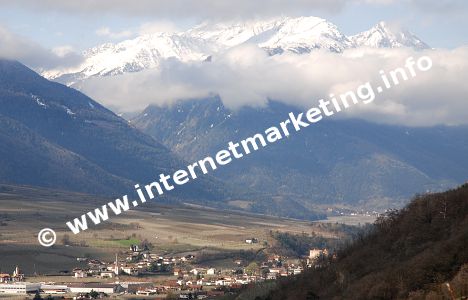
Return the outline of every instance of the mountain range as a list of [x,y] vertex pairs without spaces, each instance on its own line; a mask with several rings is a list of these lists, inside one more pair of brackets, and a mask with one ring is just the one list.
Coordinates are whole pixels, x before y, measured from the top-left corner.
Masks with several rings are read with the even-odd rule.
[[[188,162],[149,135],[144,133],[128,122],[77,90],[48,80],[16,61],[0,60],[0,133],[0,183],[38,186],[85,193],[109,197],[127,194],[131,197],[138,197],[133,188],[135,184],[148,184],[158,179],[160,172],[168,175],[187,166]],[[223,181],[208,174],[175,189],[157,200],[160,203],[185,203],[227,209],[234,209],[252,212],[301,218],[315,219],[324,215],[306,209],[300,204],[293,201],[291,206],[285,208],[280,202],[274,202],[264,193],[237,186],[229,180]],[[227,204],[231,201],[243,201],[247,199],[255,199],[255,204],[244,208]]]
[[[383,209],[402,205],[407,199],[417,193],[443,190],[466,181],[468,165],[468,126],[443,126],[414,128],[401,126],[383,125],[352,119],[337,120],[332,119],[320,122],[282,141],[267,147],[216,171],[216,177],[242,187],[261,192],[286,207],[295,203],[312,210],[328,205],[346,205],[368,209]],[[171,106],[150,106],[130,122],[134,125],[161,142],[182,158],[188,160],[197,160],[225,148],[228,141],[239,141],[255,134],[286,118],[290,112],[299,113],[299,108],[273,101],[263,108],[244,107],[239,110],[233,111],[225,107],[219,97],[199,100],[183,101]],[[244,206],[255,205],[255,201],[239,203]]]
[[[146,184],[156,180],[159,173],[169,173],[186,165],[184,161],[177,157],[162,144],[128,124],[128,122],[80,92],[58,83],[49,81],[16,61],[0,60],[0,129],[0,181],[4,183],[34,185],[111,196],[130,192],[135,183]],[[225,185],[205,176],[196,184],[184,186],[170,194],[172,198],[195,199],[199,202],[221,200],[227,197]]]
[[[299,108],[271,100],[266,107],[246,107],[230,111],[218,97],[181,101],[168,106],[150,106],[131,120],[125,120],[77,90],[44,78],[17,62],[0,60],[0,149],[1,159],[0,180],[7,183],[36,185],[106,195],[125,193],[136,183],[149,183],[161,172],[167,173],[223,149],[228,141],[241,140],[286,118],[289,112],[299,112]],[[376,124],[353,119],[326,121],[219,170],[171,193],[170,197],[182,202],[299,218],[315,218],[331,205],[378,210],[401,205],[410,196],[416,193],[441,190],[466,181],[468,141],[468,128],[464,126],[408,127]],[[213,57],[236,46],[249,43],[257,45],[272,56],[287,52],[299,55],[317,50],[339,52],[358,47],[390,48],[409,47],[420,50],[428,48],[427,44],[406,30],[398,30],[382,22],[369,30],[353,36],[345,36],[331,23],[317,17],[284,18],[265,21],[234,23],[205,23],[182,32],[148,34],[115,44],[105,44],[85,51],[85,63],[74,69],[45,71],[43,75],[76,88],[80,81],[97,76],[111,76],[157,68],[163,60],[177,59],[182,62],[209,62]]]
[[178,32],[160,32],[149,34],[145,34],[115,44],[107,43],[87,50],[83,52],[84,59],[83,63],[72,68],[48,70],[41,73],[45,77],[69,85],[75,85],[79,87],[79,82],[95,76],[110,76],[156,68],[165,60],[174,59],[185,63],[205,61],[209,61],[221,53],[239,45],[253,44],[265,50],[271,55],[280,54],[286,52],[301,54],[320,49],[326,51],[340,53],[347,49],[360,47],[391,48],[408,47],[420,50],[429,48],[429,46],[409,31],[389,25],[384,22],[379,23],[369,30],[353,36],[347,36],[340,32],[336,25],[321,18],[315,17],[282,17],[261,21],[248,21],[237,23],[214,23],[206,22],[184,31]]

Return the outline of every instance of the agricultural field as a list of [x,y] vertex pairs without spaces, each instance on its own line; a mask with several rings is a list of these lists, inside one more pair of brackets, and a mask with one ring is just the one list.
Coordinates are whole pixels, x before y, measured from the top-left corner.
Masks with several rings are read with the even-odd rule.
[[[1,185],[0,190],[0,271],[11,271],[18,263],[26,274],[56,274],[81,266],[76,257],[89,257],[112,261],[116,254],[125,252],[132,244],[148,243],[154,251],[163,254],[177,254],[205,252],[226,252],[261,249],[273,242],[269,231],[281,231],[298,234],[304,233],[315,234],[330,238],[339,238],[339,234],[329,231],[318,223],[228,211],[222,211],[200,207],[186,206],[164,206],[151,203],[120,215],[76,235],[71,232],[64,223],[111,200],[83,194],[19,186]],[[37,238],[39,230],[46,227],[51,228],[57,232],[57,243],[49,248],[39,245]],[[249,238],[258,238],[258,243],[248,244],[244,241]]]

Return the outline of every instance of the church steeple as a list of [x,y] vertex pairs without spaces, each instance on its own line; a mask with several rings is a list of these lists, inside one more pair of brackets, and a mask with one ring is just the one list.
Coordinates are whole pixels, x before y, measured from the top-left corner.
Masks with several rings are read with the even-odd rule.
[[117,275],[119,275],[120,272],[118,262],[118,255],[116,252],[115,257],[114,273]]

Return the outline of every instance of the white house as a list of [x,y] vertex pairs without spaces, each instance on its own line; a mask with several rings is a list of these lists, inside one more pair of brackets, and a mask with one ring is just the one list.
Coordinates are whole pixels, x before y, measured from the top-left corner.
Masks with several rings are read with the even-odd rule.
[[126,274],[134,276],[138,275],[139,272],[137,268],[130,266],[123,266],[119,269],[122,269],[120,270]]
[[300,267],[297,267],[293,269],[292,270],[293,275],[297,275],[302,273],[303,269],[303,268],[299,266]]
[[81,269],[75,269],[74,272],[74,277],[77,278],[84,278],[88,276],[87,272]]
[[247,244],[251,244],[258,243],[258,239],[254,238],[248,238],[250,239],[246,239],[245,241]]
[[269,268],[269,273],[280,274],[283,270],[282,268]]
[[12,279],[10,275],[5,273],[0,273],[0,283],[6,283],[12,281]]
[[209,268],[208,270],[207,268],[206,274],[209,275],[215,275],[216,273],[216,269],[214,268]]
[[328,255],[328,250],[326,249],[317,249],[313,248],[315,249],[310,249],[309,254],[309,259],[314,260],[318,258],[323,255],[325,256]]
[[230,278],[221,278],[215,281],[215,285],[220,286],[228,286],[232,283],[232,279]]
[[241,278],[237,278],[235,281],[236,283],[246,285],[244,284],[248,284],[250,281],[247,279]]
[[196,276],[197,275],[205,274],[206,273],[206,269],[200,268],[195,268],[191,270],[190,269],[190,273]]

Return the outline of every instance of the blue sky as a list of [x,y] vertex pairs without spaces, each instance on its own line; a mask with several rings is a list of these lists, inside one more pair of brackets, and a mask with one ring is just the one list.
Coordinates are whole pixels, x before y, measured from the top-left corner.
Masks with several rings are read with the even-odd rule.
[[[143,24],[154,23],[170,24],[181,29],[187,28],[205,19],[217,18],[216,8],[206,14],[195,11],[192,13],[185,11],[179,14],[174,7],[170,8],[154,6],[159,1],[152,1],[149,10],[160,11],[160,13],[146,13],[144,9],[126,12],[124,3],[121,10],[115,8],[107,10],[105,6],[94,7],[84,3],[85,8],[58,4],[53,1],[35,1],[36,5],[31,4],[33,1],[17,1],[18,5],[0,3],[0,25],[15,34],[36,42],[46,48],[69,46],[78,51],[106,42],[115,42],[137,35]],[[267,13],[268,17],[275,14],[294,15],[312,15],[325,18],[335,23],[346,35],[354,34],[368,29],[380,20],[399,23],[414,33],[431,46],[438,48],[453,48],[468,44],[468,36],[466,28],[468,28],[467,5],[460,1],[429,1],[407,0],[397,1],[387,0],[343,1],[330,1],[330,6],[298,4],[297,9],[291,10],[292,2],[284,2],[284,8],[275,1],[276,8],[270,9]],[[240,8],[233,17],[249,18],[253,15],[262,17],[262,10],[246,13]],[[219,7],[219,18],[226,19],[225,13],[226,7]],[[126,1],[130,4],[136,1]],[[41,7],[36,4],[42,2]]]
[[395,3],[389,4],[376,4],[356,3],[349,5],[339,13],[335,14],[330,14],[328,18],[334,23],[346,34],[353,34],[360,31],[366,30],[370,25],[382,20],[386,21],[399,23],[422,39],[432,47],[439,48],[454,48],[459,46],[468,45],[468,21],[467,17],[468,9],[464,3],[464,8],[461,12],[455,8],[448,10],[437,10],[437,7],[424,9],[415,5],[404,4],[405,1],[395,1]]

